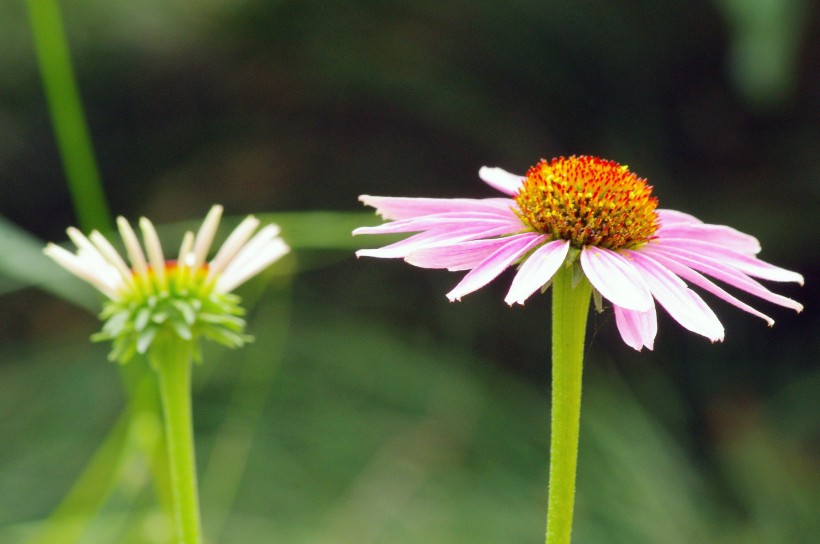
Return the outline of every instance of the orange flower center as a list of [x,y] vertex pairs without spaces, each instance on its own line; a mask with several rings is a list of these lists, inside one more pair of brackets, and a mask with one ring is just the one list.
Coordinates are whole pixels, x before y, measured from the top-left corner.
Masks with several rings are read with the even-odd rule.
[[640,246],[652,238],[658,227],[658,219],[656,214],[657,198],[651,196],[652,187],[621,164],[591,156],[558,157],[550,162],[542,160],[528,170],[522,187],[514,198],[519,208],[516,212],[523,222],[537,232],[550,235],[555,239],[570,240],[573,247],[598,246],[614,250]]
[[146,297],[153,297],[162,293],[179,294],[187,295],[191,293],[206,294],[214,287],[214,281],[206,282],[209,263],[205,262],[195,270],[180,265],[177,260],[166,260],[164,265],[162,274],[158,274],[156,269],[148,263],[144,275],[132,269],[132,284],[123,284],[121,288],[123,296],[138,299],[142,299]]

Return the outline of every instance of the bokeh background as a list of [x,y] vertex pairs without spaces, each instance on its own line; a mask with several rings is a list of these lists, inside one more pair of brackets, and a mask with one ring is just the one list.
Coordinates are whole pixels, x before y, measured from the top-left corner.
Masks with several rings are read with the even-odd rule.
[[[215,201],[233,218],[252,212],[280,222],[296,251],[264,276],[242,287],[256,344],[235,354],[211,347],[195,373],[195,418],[205,533],[211,543],[536,543],[543,539],[548,459],[549,296],[512,309],[502,303],[509,276],[453,305],[444,297],[459,275],[352,256],[355,248],[384,242],[350,237],[353,226],[378,221],[356,201],[359,194],[492,197],[476,175],[483,164],[521,172],[540,158],[591,153],[624,163],[653,184],[662,205],[756,235],[763,245],[762,258],[806,275],[806,286],[771,286],[807,306],[802,315],[762,302],[756,305],[778,321],[774,327],[705,295],[727,328],[726,341],[713,345],[662,316],[655,351],[636,353],[619,340],[611,311],[590,316],[574,537],[577,543],[809,543],[820,533],[820,348],[817,305],[820,190],[820,8],[811,0],[487,1],[180,1],[65,0],[59,3],[108,205],[114,214],[151,217],[175,247],[181,227],[193,227]],[[46,105],[25,1],[0,0],[0,294],[0,542],[166,543],[162,492],[152,483],[163,476],[147,454],[157,443],[156,420],[127,417],[142,393],[128,390],[128,370],[106,362],[107,346],[90,344],[100,299],[39,255],[42,242],[65,240],[64,227],[77,223]]]

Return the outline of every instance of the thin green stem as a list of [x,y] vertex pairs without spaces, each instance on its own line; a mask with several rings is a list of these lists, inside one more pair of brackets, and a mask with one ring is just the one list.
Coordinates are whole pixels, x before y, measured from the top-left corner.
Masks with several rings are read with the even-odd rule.
[[546,544],[570,544],[574,503],[579,433],[584,341],[591,289],[590,283],[582,274],[578,275],[577,284],[573,286],[573,266],[560,270],[553,279],[552,288],[553,305],[552,324],[552,384],[549,489],[547,519]]
[[111,222],[80,98],[72,67],[67,41],[57,0],[27,0],[29,15],[38,62],[57,144],[78,220],[83,230],[88,231],[94,229],[109,230]]
[[191,370],[192,362],[190,342],[179,340],[170,340],[161,344],[155,340],[151,355],[152,364],[158,375],[168,453],[171,483],[173,498],[174,521],[177,544],[199,544],[201,540],[201,530],[197,484],[191,406]]

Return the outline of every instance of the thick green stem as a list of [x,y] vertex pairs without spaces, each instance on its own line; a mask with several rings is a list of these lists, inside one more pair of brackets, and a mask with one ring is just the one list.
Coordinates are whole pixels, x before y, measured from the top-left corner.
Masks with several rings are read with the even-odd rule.
[[174,521],[177,544],[199,544],[201,540],[201,531],[194,448],[194,442],[191,407],[191,350],[188,342],[179,340],[152,347],[152,363],[158,375],[168,453],[171,482],[173,495]]
[[574,502],[579,433],[584,341],[591,289],[589,281],[580,273],[578,283],[573,288],[573,267],[561,269],[553,279],[552,288],[553,305],[552,324],[552,385],[549,489],[547,519],[546,544],[569,544],[571,536]]

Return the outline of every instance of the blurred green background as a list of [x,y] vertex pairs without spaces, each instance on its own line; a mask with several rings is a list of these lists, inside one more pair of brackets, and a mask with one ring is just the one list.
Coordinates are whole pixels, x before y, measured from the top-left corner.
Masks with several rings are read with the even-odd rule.
[[[764,259],[806,275],[806,286],[771,286],[807,306],[801,315],[762,302],[753,304],[778,321],[774,328],[706,295],[727,330],[725,343],[712,345],[662,316],[655,351],[637,353],[621,343],[611,311],[591,316],[588,337],[575,527],[575,543],[810,543],[820,534],[820,348],[817,305],[820,187],[820,8],[810,0],[405,2],[66,0],[59,3],[108,207],[132,220],[143,214],[162,226],[169,248],[217,201],[234,217],[253,212],[281,223],[295,253],[240,290],[251,309],[249,329],[258,341],[238,353],[209,348],[195,375],[194,407],[205,532],[211,543],[535,543],[543,540],[548,459],[549,296],[510,309],[502,301],[510,276],[452,305],[443,297],[460,276],[387,261],[353,258],[353,250],[381,240],[349,237],[351,228],[378,220],[355,201],[359,194],[492,197],[476,175],[481,165],[521,172],[542,157],[592,153],[624,163],[652,183],[663,207],[684,210],[710,222],[732,225],[761,239]],[[105,361],[107,346],[90,344],[100,298],[39,255],[44,240],[63,241],[65,226],[78,224],[53,132],[24,1],[0,0],[0,522],[0,542],[161,543],[168,536],[148,451],[157,444],[155,420],[124,417],[132,409],[121,370]]]

